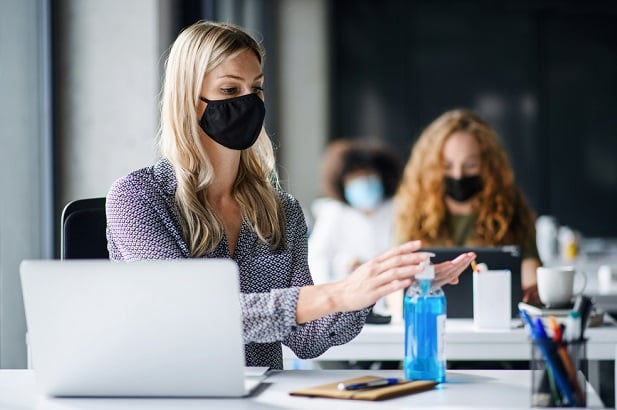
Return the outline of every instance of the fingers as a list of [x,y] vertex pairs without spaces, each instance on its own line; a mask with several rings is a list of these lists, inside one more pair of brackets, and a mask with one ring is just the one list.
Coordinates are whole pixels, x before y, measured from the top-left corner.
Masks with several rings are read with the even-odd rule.
[[385,286],[389,286],[392,282],[393,290],[391,291],[397,290],[400,288],[397,282],[403,281],[411,283],[415,275],[419,273],[422,269],[422,265],[408,265],[406,266],[402,266],[389,269],[380,273],[373,279],[374,286],[378,289]]
[[541,303],[539,297],[537,289],[536,285],[523,289],[523,297],[522,301],[526,303],[533,304],[539,304]]
[[[394,280],[410,279],[422,271],[422,262],[424,262],[429,258],[429,254],[424,252],[414,252],[421,248],[421,241],[411,241],[386,252],[376,258],[371,267],[372,274],[377,276],[378,281],[375,286],[382,286]],[[450,283],[454,284],[458,283],[458,277],[475,257],[474,253],[471,252],[460,255],[451,261],[435,265],[436,271],[437,281],[441,283]]]
[[456,265],[460,264],[469,265],[470,262],[475,259],[476,255],[474,252],[468,252],[462,254],[458,256],[454,259],[451,262]]
[[377,256],[376,260],[379,262],[392,258],[394,256],[408,254],[412,253],[420,249],[422,245],[421,241],[417,240],[415,241],[410,241],[389,250],[385,252],[378,256]]
[[[407,254],[393,255],[389,258],[381,261],[378,261],[373,265],[374,273],[381,276],[389,272],[399,273],[405,276],[405,272],[399,268],[404,268],[412,267],[414,271],[410,274],[415,274],[421,271],[422,267],[422,262],[425,262],[428,258],[427,254],[420,253],[409,253]],[[400,277],[400,275],[396,275],[393,277]]]
[[405,279],[401,280],[394,280],[386,283],[377,289],[377,293],[379,294],[379,298],[385,297],[385,296],[396,292],[400,290],[403,290],[412,285],[412,279]]
[[453,260],[441,263],[435,265],[435,271],[438,282],[443,283],[457,284],[459,275],[463,272],[476,257],[475,253],[469,252],[460,255]]

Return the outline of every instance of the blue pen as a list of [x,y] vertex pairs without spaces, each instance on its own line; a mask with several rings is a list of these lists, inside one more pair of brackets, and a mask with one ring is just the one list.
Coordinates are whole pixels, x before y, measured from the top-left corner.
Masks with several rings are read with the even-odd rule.
[[399,382],[399,378],[382,378],[374,380],[368,382],[360,383],[347,384],[341,383],[338,384],[338,390],[356,390],[368,388],[372,388],[388,386],[396,384]]
[[537,339],[536,330],[535,326],[532,321],[532,320],[527,311],[523,310],[519,310],[519,314],[523,320],[524,324],[526,324],[529,329],[530,334],[533,340]]
[[569,382],[565,377],[563,372],[559,367],[560,362],[555,350],[549,348],[549,342],[553,342],[547,336],[541,317],[536,317],[535,323],[532,322],[528,315],[526,315],[527,319],[522,319],[527,320],[532,330],[532,337],[535,342],[554,378],[558,388],[560,390],[568,404],[575,404],[576,402],[573,395],[573,388]]
[[536,334],[539,340],[545,340],[550,339],[547,334],[541,317],[535,317],[534,321],[534,325],[536,330]]

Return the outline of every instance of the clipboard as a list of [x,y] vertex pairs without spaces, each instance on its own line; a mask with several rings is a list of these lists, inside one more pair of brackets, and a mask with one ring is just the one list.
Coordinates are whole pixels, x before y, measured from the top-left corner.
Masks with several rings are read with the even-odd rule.
[[293,396],[318,397],[351,400],[357,400],[378,401],[415,393],[431,389],[439,383],[434,381],[422,380],[411,381],[402,379],[396,384],[388,386],[371,388],[358,390],[338,390],[338,383],[348,384],[369,382],[381,378],[373,376],[362,376],[359,377],[297,390],[288,393]]

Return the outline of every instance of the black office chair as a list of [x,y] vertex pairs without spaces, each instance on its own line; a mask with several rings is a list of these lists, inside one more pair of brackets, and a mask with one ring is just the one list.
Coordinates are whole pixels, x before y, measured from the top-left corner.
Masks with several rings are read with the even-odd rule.
[[106,197],[100,198],[80,199],[68,203],[63,210],[62,215],[61,242],[61,259],[109,259],[109,254],[107,249],[106,228],[106,213],[105,209]]

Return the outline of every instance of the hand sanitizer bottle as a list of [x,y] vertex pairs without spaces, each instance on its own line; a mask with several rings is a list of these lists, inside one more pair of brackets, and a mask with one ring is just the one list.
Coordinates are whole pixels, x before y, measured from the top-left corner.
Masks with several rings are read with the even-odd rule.
[[444,336],[446,316],[446,298],[441,288],[434,286],[433,281],[435,275],[434,268],[430,263],[430,259],[425,262],[423,271],[415,276],[415,280],[406,292],[404,303],[405,335],[405,349],[404,366],[405,378],[411,380],[430,380],[444,383],[446,374],[446,364],[444,348]]

